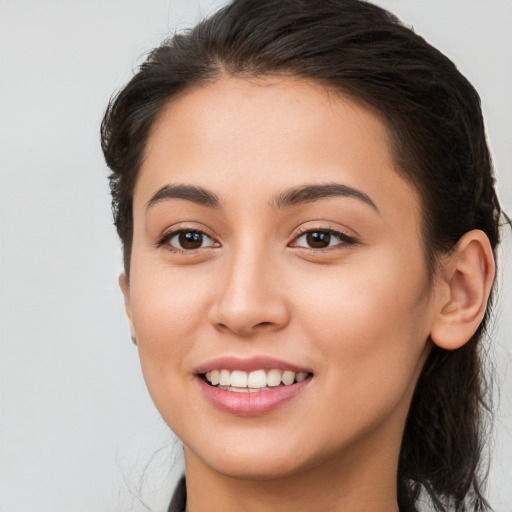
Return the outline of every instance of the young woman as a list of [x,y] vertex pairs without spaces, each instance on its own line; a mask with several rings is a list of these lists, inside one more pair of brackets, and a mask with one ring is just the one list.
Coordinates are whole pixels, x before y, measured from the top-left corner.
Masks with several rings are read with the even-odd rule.
[[153,51],[140,70],[110,104],[102,125],[102,145],[110,169],[115,222],[124,247],[125,271],[120,280],[133,339],[137,345],[148,390],[163,417],[183,443],[186,475],[175,492],[169,511],[417,511],[426,496],[437,511],[488,510],[481,488],[482,416],[485,390],[478,348],[490,309],[501,212],[496,194],[477,92],[446,58],[381,8],[356,0],[237,0],[187,33],[175,35]]

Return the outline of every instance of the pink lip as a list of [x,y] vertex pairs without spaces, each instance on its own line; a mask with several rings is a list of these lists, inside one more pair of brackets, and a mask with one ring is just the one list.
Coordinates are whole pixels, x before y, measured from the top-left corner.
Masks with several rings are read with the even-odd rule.
[[239,370],[248,372],[263,369],[267,370],[274,369],[288,370],[298,373],[302,372],[311,373],[310,369],[297,366],[288,362],[265,356],[256,356],[249,358],[240,358],[232,356],[225,356],[208,361],[200,365],[195,371],[196,374],[203,374],[213,370],[227,369],[228,371]]
[[221,411],[242,416],[255,416],[264,414],[269,412],[295,397],[298,394],[310,383],[311,377],[301,382],[286,386],[281,386],[258,392],[235,392],[223,390],[210,385],[199,376],[196,377],[200,387],[206,398],[212,405]]

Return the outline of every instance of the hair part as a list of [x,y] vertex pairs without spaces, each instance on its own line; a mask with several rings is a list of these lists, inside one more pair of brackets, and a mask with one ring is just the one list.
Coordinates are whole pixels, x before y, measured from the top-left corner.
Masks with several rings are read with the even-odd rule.
[[[485,231],[494,253],[499,241],[500,206],[494,189],[494,180],[478,93],[450,60],[388,12],[372,4],[356,0],[236,0],[187,32],[174,35],[152,51],[131,80],[110,102],[101,127],[103,152],[111,173],[112,206],[116,228],[123,244],[125,271],[129,273],[133,231],[133,193],[149,136],[156,119],[167,103],[194,87],[201,87],[226,75],[247,78],[288,75],[315,82],[369,107],[381,116],[390,132],[394,157],[399,174],[418,191],[422,206],[422,230],[426,261],[432,276],[440,256],[451,251],[463,234],[474,229]],[[406,424],[399,461],[398,494],[401,512],[415,511],[421,491],[427,491],[437,511],[489,510],[482,491],[483,414],[490,408],[485,401],[485,383],[481,361],[481,341],[489,314],[490,302],[484,320],[475,334],[462,348],[451,352],[434,347],[419,379]]]

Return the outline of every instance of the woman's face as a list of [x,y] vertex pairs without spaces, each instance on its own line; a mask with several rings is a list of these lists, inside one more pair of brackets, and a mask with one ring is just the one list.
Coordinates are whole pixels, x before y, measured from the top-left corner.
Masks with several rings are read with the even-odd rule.
[[292,78],[256,80],[227,78],[191,91],[172,101],[155,123],[134,193],[134,233],[129,286],[124,282],[126,301],[148,389],[163,418],[184,443],[187,458],[223,474],[248,477],[281,476],[323,465],[330,466],[350,462],[352,468],[369,457],[375,463],[396,459],[403,426],[415,383],[428,352],[433,301],[420,234],[420,204],[416,193],[395,170],[386,128],[376,115],[352,101],[316,85]]

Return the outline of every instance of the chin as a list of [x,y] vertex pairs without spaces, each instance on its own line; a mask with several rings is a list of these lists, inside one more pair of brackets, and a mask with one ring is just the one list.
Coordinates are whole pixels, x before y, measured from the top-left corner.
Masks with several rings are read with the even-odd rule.
[[237,479],[258,481],[282,479],[304,471],[308,468],[301,464],[296,464],[289,460],[269,458],[266,455],[257,459],[253,459],[249,461],[233,459],[218,461],[218,464],[212,467],[215,471],[228,477]]
[[227,443],[209,444],[193,451],[185,445],[186,459],[190,456],[201,459],[202,463],[218,473],[232,478],[248,480],[270,480],[284,478],[296,473],[306,470],[314,464],[309,464],[303,453],[297,448],[283,446],[277,447],[271,441],[265,445],[258,443],[248,443],[247,439],[242,443]]

